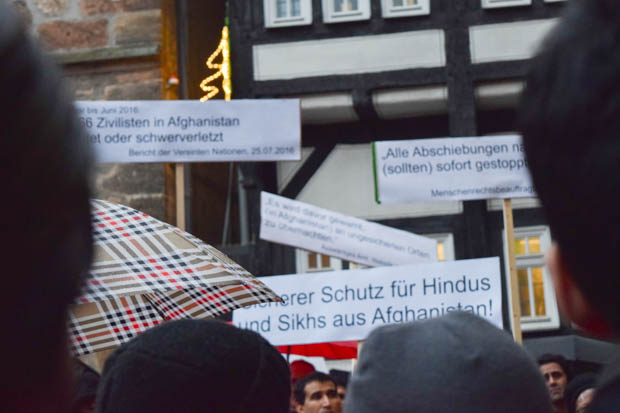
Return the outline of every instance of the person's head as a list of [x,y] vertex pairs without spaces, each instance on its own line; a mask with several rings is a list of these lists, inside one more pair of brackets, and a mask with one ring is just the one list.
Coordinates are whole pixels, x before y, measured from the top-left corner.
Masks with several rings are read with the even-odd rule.
[[74,391],[72,407],[72,413],[88,413],[93,412],[100,375],[96,371],[79,360],[75,359],[73,368],[74,374]]
[[485,413],[515,413],[519,412],[538,413],[548,413],[551,408],[549,396],[534,360],[506,333],[479,317],[466,313],[455,312],[441,318],[402,324],[382,326],[371,332],[362,349],[358,364],[350,379],[344,406],[344,413],[388,413],[411,412],[458,413],[468,412]]
[[351,374],[347,371],[333,369],[329,371],[329,374],[333,379],[337,386],[337,391],[339,396],[341,400],[344,400],[346,396],[346,390],[348,383],[349,378]]
[[287,363],[278,351],[257,333],[235,327],[219,321],[191,320],[168,322],[149,330],[117,349],[105,363],[98,391],[95,411],[99,413],[183,412],[234,413],[287,413],[289,408],[290,380]]
[[594,373],[584,373],[577,376],[570,381],[566,389],[566,396],[568,408],[568,413],[584,413],[592,401],[595,393],[596,377]]
[[66,319],[69,306],[78,295],[82,277],[88,270],[92,256],[92,243],[90,211],[90,179],[91,157],[89,146],[57,67],[36,46],[6,2],[0,2],[0,79],[3,97],[0,101],[0,168],[3,179],[0,209],[0,258],[2,265],[3,298],[0,302],[0,312],[14,315],[5,318],[3,328],[7,335],[0,346],[0,391],[3,407],[8,411],[27,411],[42,403],[47,411],[62,410],[70,403],[71,369],[67,343]]
[[291,387],[292,389],[290,399],[290,411],[296,411],[296,403],[293,390],[297,381],[307,375],[315,371],[315,367],[310,363],[304,360],[296,360],[290,363]]
[[296,403],[296,408],[298,413],[340,413],[342,409],[342,402],[338,395],[335,382],[329,375],[319,372],[313,372],[300,379],[295,383],[294,390],[294,395]]
[[538,363],[540,371],[546,383],[553,404],[565,403],[565,392],[569,377],[569,370],[567,361],[562,355],[545,354],[538,358]]
[[578,394],[579,395],[575,403],[575,408],[574,413],[587,413],[588,409],[594,398],[595,392],[595,387],[591,387]]
[[613,0],[579,0],[567,5],[567,12],[546,39],[541,50],[533,60],[521,104],[520,125],[527,159],[535,187],[556,243],[547,257],[560,307],[574,322],[592,333],[609,334],[610,328],[620,334],[620,300],[616,299],[620,281],[615,258],[616,248],[620,243],[620,129],[620,81],[620,2]]

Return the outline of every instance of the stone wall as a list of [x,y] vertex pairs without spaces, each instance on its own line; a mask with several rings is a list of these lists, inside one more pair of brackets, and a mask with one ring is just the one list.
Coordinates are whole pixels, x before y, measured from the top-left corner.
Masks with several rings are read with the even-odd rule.
[[[63,67],[77,100],[144,100],[161,99],[162,95],[159,50],[161,39],[160,0],[10,0],[30,27],[32,33]],[[122,203],[144,211],[160,219],[165,219],[164,202],[164,167],[160,164],[102,164],[97,166],[96,185],[96,197]]]

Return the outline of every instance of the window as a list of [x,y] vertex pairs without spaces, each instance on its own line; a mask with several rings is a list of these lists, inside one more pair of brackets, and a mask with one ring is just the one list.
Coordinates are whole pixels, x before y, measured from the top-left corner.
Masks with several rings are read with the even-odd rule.
[[531,5],[532,0],[482,0],[482,8],[496,8],[509,7],[518,6]]
[[312,19],[311,0],[264,0],[264,9],[265,27],[281,27],[301,25],[308,25],[312,23]]
[[453,235],[449,233],[444,234],[424,234],[424,236],[437,240],[437,251],[438,261],[451,261],[455,260]]
[[296,267],[298,273],[316,272],[325,271],[342,270],[342,260],[330,256],[304,250],[300,249],[296,249]]
[[[551,243],[548,227],[541,226],[539,227],[531,227],[515,228],[515,251],[520,305],[521,311],[521,326],[523,331],[547,330],[559,327],[559,315],[553,287],[545,263],[544,256]],[[508,268],[506,271],[507,285],[510,285]],[[511,299],[509,293],[509,305]]]
[[323,0],[323,16],[324,22],[329,23],[343,22],[347,21],[366,20],[370,19],[370,0]]
[[430,7],[429,0],[382,0],[382,16],[385,18],[395,18],[400,17],[430,14]]
[[276,0],[276,18],[280,19],[287,18],[293,18],[300,17],[301,13],[300,0]]

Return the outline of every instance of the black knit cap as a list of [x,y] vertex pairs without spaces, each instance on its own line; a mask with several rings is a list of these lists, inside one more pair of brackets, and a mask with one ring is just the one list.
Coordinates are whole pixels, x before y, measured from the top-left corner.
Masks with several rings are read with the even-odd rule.
[[290,382],[287,364],[279,352],[258,334],[216,321],[194,320],[182,320],[167,323],[147,331],[121,347],[111,355],[105,364],[100,383],[95,411],[100,413],[181,412],[239,413],[251,412],[262,413],[287,413],[289,404]]

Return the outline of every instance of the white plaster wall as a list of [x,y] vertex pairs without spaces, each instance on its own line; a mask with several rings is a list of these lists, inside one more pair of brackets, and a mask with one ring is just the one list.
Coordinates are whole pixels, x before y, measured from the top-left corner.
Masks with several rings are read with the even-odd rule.
[[345,214],[372,220],[452,214],[462,213],[462,202],[432,202],[390,205],[380,205],[375,202],[374,193],[374,182],[372,166],[372,156],[370,144],[354,144],[350,145],[337,145],[306,185],[297,198],[298,200]]

